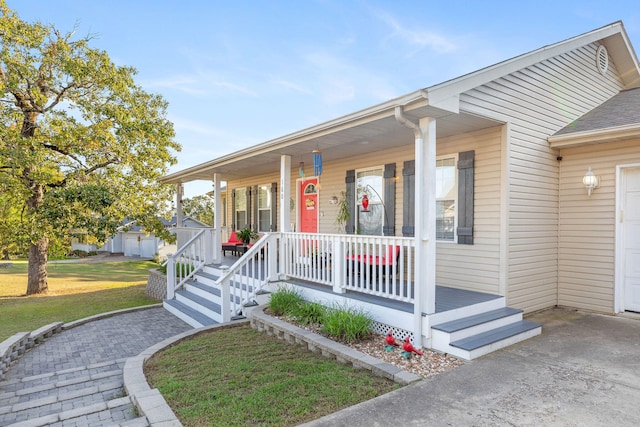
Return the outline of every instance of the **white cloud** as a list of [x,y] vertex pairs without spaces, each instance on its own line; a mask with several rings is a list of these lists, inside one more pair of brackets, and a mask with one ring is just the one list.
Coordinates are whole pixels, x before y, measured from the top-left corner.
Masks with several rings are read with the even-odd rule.
[[374,14],[391,28],[392,32],[387,38],[399,38],[405,41],[411,47],[416,50],[420,50],[424,48],[428,48],[433,50],[438,53],[447,53],[455,51],[458,47],[449,37],[430,31],[422,29],[411,29],[406,25],[398,21],[395,17],[388,13],[377,11]]
[[237,92],[254,97],[258,96],[256,92],[253,91],[246,87],[230,82],[213,78],[204,81],[205,84],[209,84],[215,87],[218,87],[230,90],[233,92]]
[[312,71],[306,76],[313,82],[321,99],[327,104],[332,105],[358,99],[364,99],[372,97],[376,100],[385,100],[398,95],[397,90],[389,83],[390,79],[385,75],[379,74],[375,68],[370,68],[343,58],[323,52],[313,52],[305,55],[303,59],[307,66]]
[[197,79],[193,77],[181,76],[176,76],[171,78],[157,79],[146,80],[142,84],[143,86],[151,88],[166,89],[174,90],[192,95],[204,95],[206,92],[198,83]]
[[285,80],[280,79],[278,80],[274,80],[272,83],[279,86],[289,89],[290,89],[296,92],[304,94],[312,94],[313,92],[305,86],[302,85],[297,83]]

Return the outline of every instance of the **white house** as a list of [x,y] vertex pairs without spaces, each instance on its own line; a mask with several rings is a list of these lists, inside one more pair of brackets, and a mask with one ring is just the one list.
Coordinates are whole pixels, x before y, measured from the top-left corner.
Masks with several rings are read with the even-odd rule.
[[[179,199],[182,184],[194,180],[213,180],[218,211],[220,182],[227,181],[227,212],[215,212],[216,223],[224,215],[233,229],[250,226],[266,235],[228,271],[213,273],[220,260],[220,223],[197,245],[203,255],[183,258],[186,248],[172,262],[191,262],[196,269],[172,284],[165,306],[178,314],[183,303],[206,315],[199,324],[229,319],[229,303],[223,300],[220,314],[194,303],[189,294],[208,292],[190,285],[190,277],[206,270],[217,276],[205,285],[238,293],[238,283],[250,283],[238,298],[251,301],[259,289],[287,284],[300,288],[308,299],[355,304],[371,312],[382,330],[393,327],[399,336],[410,334],[415,343],[471,358],[540,332],[540,328],[521,320],[524,313],[560,305],[610,314],[640,310],[640,82],[640,67],[622,23],[617,22],[477,71],[198,165],[163,177],[162,182],[177,185]],[[257,276],[243,275],[259,253],[264,270]],[[490,334],[500,336],[499,342],[486,343]],[[340,213],[348,219],[344,224],[335,224]],[[232,315],[242,311],[232,300]],[[299,172],[304,161],[304,178]]]

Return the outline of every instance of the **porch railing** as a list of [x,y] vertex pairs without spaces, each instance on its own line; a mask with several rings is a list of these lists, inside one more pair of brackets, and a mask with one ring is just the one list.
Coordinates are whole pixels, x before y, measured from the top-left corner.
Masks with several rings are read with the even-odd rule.
[[331,286],[335,292],[353,291],[405,302],[413,302],[414,292],[415,243],[413,238],[377,236],[340,235],[304,233],[281,233],[280,258],[281,273],[289,277]]
[[214,236],[213,229],[208,228],[197,231],[175,254],[171,254],[167,256],[167,299],[172,299],[179,288],[183,286],[185,282],[191,278],[207,264],[211,262],[213,253],[214,241]]
[[221,287],[222,322],[228,322],[232,316],[240,314],[243,310],[246,303],[254,301],[258,292],[264,289],[268,281],[277,279],[277,265],[279,237],[279,233],[267,233],[230,267],[223,267],[223,273],[217,282]]

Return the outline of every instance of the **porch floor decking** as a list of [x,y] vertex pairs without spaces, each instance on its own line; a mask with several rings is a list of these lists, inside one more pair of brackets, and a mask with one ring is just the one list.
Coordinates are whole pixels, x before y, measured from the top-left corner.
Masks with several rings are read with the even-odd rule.
[[[501,296],[477,291],[472,291],[437,285],[436,284],[435,298],[435,313],[440,313],[460,308],[501,298]],[[348,298],[391,308],[409,313],[413,312],[413,304],[384,298],[349,290],[344,295]],[[295,279],[291,279],[286,282],[300,286],[307,287],[329,293],[333,293],[332,287],[308,281]],[[222,265],[231,266],[240,259],[238,256],[223,256],[221,262],[214,265],[216,268]],[[259,271],[263,273],[267,270],[260,267]]]
[[[497,295],[436,285],[436,290],[435,313],[439,313],[497,299],[502,297]],[[375,296],[354,291],[347,291],[344,295],[348,298],[391,308],[409,313],[413,312],[414,307],[412,303],[403,302]],[[333,294],[333,290],[327,286],[311,282],[296,280],[288,280],[287,282],[300,286],[307,287]]]

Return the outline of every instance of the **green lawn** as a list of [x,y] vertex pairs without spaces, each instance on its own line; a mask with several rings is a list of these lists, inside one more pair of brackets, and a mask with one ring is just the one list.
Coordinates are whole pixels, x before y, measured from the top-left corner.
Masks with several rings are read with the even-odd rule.
[[158,388],[184,426],[254,426],[258,425],[291,426],[315,419],[399,388],[393,381],[374,375],[368,371],[355,369],[332,360],[312,353],[302,346],[288,343],[244,325],[211,331],[179,343],[156,354],[145,365],[145,373],[152,388]]
[[27,261],[12,261],[13,267],[0,269],[0,342],[17,332],[28,332],[55,321],[68,322],[101,313],[126,308],[157,303],[144,294],[149,270],[158,265],[150,261],[141,261],[106,263],[48,263],[48,276],[49,292],[43,295],[25,296],[27,285]]
[[[352,368],[310,352],[303,347],[290,344],[245,326],[218,329],[182,342],[157,354],[144,367],[152,387],[158,387],[185,426],[234,425],[261,425],[284,426],[294,425],[320,417],[398,388],[397,384],[366,371]],[[27,265],[25,261],[14,261],[12,267],[0,269],[0,342],[19,331],[31,331],[54,321],[67,322],[113,310],[156,303],[144,294],[149,269],[158,265],[147,261],[112,263],[57,263],[49,265],[49,291],[47,295],[26,297]]]

